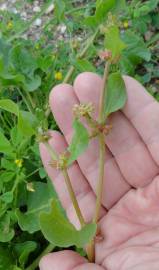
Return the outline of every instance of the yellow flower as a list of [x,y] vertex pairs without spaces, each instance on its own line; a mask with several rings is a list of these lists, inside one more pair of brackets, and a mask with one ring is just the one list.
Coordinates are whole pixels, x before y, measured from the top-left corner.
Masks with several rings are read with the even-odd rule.
[[55,73],[55,79],[58,80],[62,80],[63,77],[61,72],[59,71]]
[[13,25],[12,21],[9,21],[7,24],[7,29],[9,30],[13,28]]
[[123,24],[123,26],[126,30],[129,26],[129,22],[128,21],[124,21]]
[[17,166],[17,167],[21,168],[23,163],[23,160],[21,159],[17,159],[16,158],[15,163]]

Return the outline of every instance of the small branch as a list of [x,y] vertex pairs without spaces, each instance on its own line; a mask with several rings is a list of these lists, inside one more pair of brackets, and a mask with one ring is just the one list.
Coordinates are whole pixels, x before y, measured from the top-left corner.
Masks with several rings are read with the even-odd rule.
[[89,262],[93,263],[94,261],[95,263],[95,243],[93,238],[90,243],[87,245],[86,249],[87,255]]
[[75,210],[78,218],[80,222],[81,227],[83,227],[85,224],[85,222],[79,206],[74,192],[69,176],[67,171],[66,169],[62,171],[64,177],[68,192]]
[[25,269],[26,270],[35,270],[37,268],[42,257],[51,252],[55,247],[53,244],[49,244],[38,257],[34,260],[32,264]]
[[[104,135],[105,134],[101,133],[99,135],[99,149],[100,147],[99,154],[99,177],[97,189],[97,195],[95,212],[93,220],[96,224],[98,221],[100,212],[102,196],[103,185],[104,177],[104,172],[105,154],[105,140]],[[105,101],[106,89],[107,82],[109,71],[110,63],[111,62],[107,61],[105,67],[104,73],[103,80],[102,90],[99,103],[99,114],[98,119],[99,123],[103,123],[105,121],[104,108]]]
[[48,142],[49,141],[44,141],[46,142],[43,142],[47,149],[50,155],[53,160],[57,160],[58,158],[57,154],[56,153],[53,149]]
[[[98,136],[99,138],[99,179],[97,184],[97,188],[96,195],[97,196],[96,201],[95,211],[93,219],[93,222],[97,224],[99,219],[100,212],[101,206],[102,197],[103,187],[104,175],[105,155],[105,137],[103,133],[104,132],[100,132]],[[102,86],[100,99],[99,102],[99,109],[98,122],[99,124],[103,124],[105,120],[104,113],[104,106],[105,102],[106,88],[107,80],[109,72],[109,68],[110,64],[109,61],[107,61],[105,67],[103,78],[103,82]],[[91,260],[95,261],[95,240],[93,239],[89,244],[89,249],[90,253],[89,255]]]
[[68,71],[63,81],[63,83],[67,83],[70,79],[75,69],[75,67],[73,66],[71,66]]
[[97,195],[95,211],[94,217],[93,219],[94,223],[97,223],[99,218],[100,211],[101,205],[102,195],[103,189],[104,173],[105,154],[105,147],[104,134],[99,134],[99,150],[100,148],[99,157],[99,177],[97,189]]
[[103,123],[104,119],[104,105],[105,101],[106,89],[105,89],[106,87],[108,75],[109,71],[110,63],[111,62],[107,61],[105,67],[103,78],[102,92],[101,92],[99,104],[99,114],[98,119],[99,123]]
[[[85,222],[79,206],[77,200],[71,183],[70,178],[68,174],[67,169],[61,169],[62,175],[63,173],[64,178],[67,188],[69,195],[75,210],[78,218],[81,225],[82,228],[85,224]],[[54,161],[58,161],[58,156],[57,154],[53,149],[48,142],[49,141],[45,141],[43,142],[47,149],[50,155],[52,160]]]
[[17,90],[21,96],[24,102],[25,103],[28,110],[29,111],[33,114],[34,114],[32,107],[29,103],[27,99],[20,89],[17,87]]

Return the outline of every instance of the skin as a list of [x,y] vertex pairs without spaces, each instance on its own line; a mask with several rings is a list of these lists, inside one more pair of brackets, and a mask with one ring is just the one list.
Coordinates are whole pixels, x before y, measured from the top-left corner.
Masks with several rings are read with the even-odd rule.
[[[71,251],[65,251],[50,254],[41,259],[40,266],[41,270],[109,270],[159,270],[159,159],[159,104],[146,91],[143,86],[131,77],[124,76],[127,91],[128,99],[126,104],[122,111],[113,114],[110,118],[113,128],[111,132],[106,139],[105,176],[100,223],[103,240],[97,243],[95,247],[96,257],[96,264],[91,264],[79,255]],[[55,118],[60,128],[64,135],[56,131],[49,131],[52,137],[49,142],[59,154],[62,152],[70,141],[72,136],[72,123],[73,119],[72,110],[73,105],[79,103],[85,103],[92,101],[96,108],[93,116],[97,118],[97,110],[102,81],[100,77],[92,73],[85,72],[79,75],[75,81],[73,87],[67,84],[57,85],[50,94],[50,105]],[[98,140],[94,138],[91,142],[87,150],[69,170],[69,174],[81,209],[86,221],[89,222],[92,217],[95,204],[95,193],[98,176]],[[41,158],[50,178],[51,178],[61,201],[71,222],[79,229],[79,224],[72,206],[61,174],[54,169],[49,165],[50,157],[44,145],[40,143]]]

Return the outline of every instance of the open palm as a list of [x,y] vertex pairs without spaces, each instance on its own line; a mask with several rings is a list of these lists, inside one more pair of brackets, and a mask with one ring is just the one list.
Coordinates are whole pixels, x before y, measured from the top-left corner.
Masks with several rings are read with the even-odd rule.
[[[110,121],[113,126],[112,130],[106,138],[105,177],[103,192],[103,196],[100,222],[102,234],[104,237],[103,241],[96,244],[96,264],[91,264],[77,254],[71,251],[64,251],[47,255],[41,260],[40,267],[41,270],[100,270],[104,269],[111,270],[159,270],[159,166],[159,105],[145,90],[137,81],[130,77],[124,76],[125,83],[127,88],[128,100],[123,110],[114,114],[110,117]],[[96,118],[100,92],[102,81],[100,77],[95,74],[86,72],[79,75],[76,79],[73,87],[67,84],[62,84],[55,87],[51,93],[50,98],[50,105],[55,118],[64,136],[55,131],[50,131],[52,137],[50,143],[58,153],[62,152],[70,141],[72,136],[72,123],[73,119],[72,108],[74,104],[92,102],[96,108],[95,116]],[[95,195],[98,176],[98,160],[99,162],[98,140],[95,139],[91,141],[87,150],[69,170],[69,174],[81,209],[86,221],[89,222],[93,215],[95,205],[96,195]],[[43,163],[50,177],[54,183],[55,188],[71,222],[77,227],[79,226],[74,210],[72,206],[61,174],[49,165],[50,157],[44,145],[40,144],[40,150]]]

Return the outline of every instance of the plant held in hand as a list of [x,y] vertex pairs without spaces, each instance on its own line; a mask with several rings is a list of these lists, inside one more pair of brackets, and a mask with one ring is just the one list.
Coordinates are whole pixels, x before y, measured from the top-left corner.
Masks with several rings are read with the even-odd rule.
[[[103,182],[106,172],[104,171],[105,157],[106,153],[105,144],[106,135],[111,131],[112,127],[108,120],[110,115],[114,112],[121,109],[124,105],[126,101],[126,96],[125,85],[120,72],[119,69],[115,72],[111,72],[112,66],[117,64],[125,47],[125,45],[121,39],[119,29],[113,21],[112,16],[108,16],[108,22],[104,29],[105,39],[105,46],[104,51],[100,53],[100,57],[105,63],[101,93],[99,103],[98,116],[95,120],[93,116],[94,107],[93,103],[74,105],[73,110],[74,120],[73,125],[74,133],[70,145],[62,154],[58,155],[49,143],[49,134],[40,130],[39,133],[39,139],[46,147],[50,155],[50,165],[61,171],[70,197],[81,227],[79,231],[73,226],[61,212],[57,201],[52,201],[52,210],[48,213],[41,213],[40,218],[40,227],[46,239],[55,245],[62,247],[67,247],[75,244],[78,247],[85,247],[89,261],[93,262],[95,258],[94,246],[96,241],[102,241],[102,235],[100,235],[100,227],[98,223],[99,219],[102,198]],[[86,224],[71,183],[68,171],[69,168],[88,147],[90,140],[92,140],[98,136],[99,146],[99,173],[96,190],[96,203],[92,220],[89,224]]]

